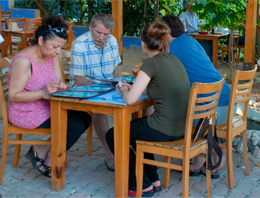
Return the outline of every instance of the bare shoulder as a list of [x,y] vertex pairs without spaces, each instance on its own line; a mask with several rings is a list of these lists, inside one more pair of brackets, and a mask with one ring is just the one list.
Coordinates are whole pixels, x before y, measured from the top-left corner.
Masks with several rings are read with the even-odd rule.
[[31,67],[31,63],[30,60],[26,57],[25,57],[22,56],[17,58],[13,61],[12,66],[13,70],[14,68],[17,69],[22,70],[26,70],[30,68]]

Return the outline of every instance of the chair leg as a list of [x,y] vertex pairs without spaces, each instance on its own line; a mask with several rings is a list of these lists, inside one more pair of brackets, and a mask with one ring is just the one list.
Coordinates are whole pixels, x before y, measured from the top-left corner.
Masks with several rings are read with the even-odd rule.
[[183,160],[183,164],[182,177],[182,188],[183,194],[182,192],[183,198],[188,198],[189,196],[189,173],[190,159],[189,159],[185,157]]
[[243,143],[244,157],[245,164],[246,170],[246,174],[249,175],[250,175],[249,165],[248,161],[247,148],[247,134],[245,130],[243,133]]
[[[168,188],[169,186],[170,172],[170,168],[165,168],[165,173],[164,184],[164,188]],[[165,162],[167,163],[171,163],[171,157],[165,156]]]
[[144,157],[144,153],[142,151],[142,146],[138,144],[136,146],[136,182],[137,188],[136,197],[141,197],[142,193],[143,179],[143,165],[144,167],[142,160]]
[[206,160],[206,172],[207,186],[208,197],[211,198],[212,196],[211,180],[211,172],[212,171],[208,170],[208,151],[207,149]]
[[[13,167],[17,167],[19,163],[20,155],[21,148],[21,144],[16,144],[15,146],[15,150],[13,163]],[[22,140],[22,134],[17,134],[16,136],[16,140]]]
[[7,132],[6,134],[4,133],[3,141],[2,156],[1,164],[0,175],[0,183],[1,185],[3,180],[5,169],[7,156],[8,144],[8,136]]
[[232,189],[234,188],[234,183],[233,168],[233,163],[232,148],[232,138],[228,138],[226,143],[227,145],[226,144],[227,148],[227,168],[228,176],[229,188]]

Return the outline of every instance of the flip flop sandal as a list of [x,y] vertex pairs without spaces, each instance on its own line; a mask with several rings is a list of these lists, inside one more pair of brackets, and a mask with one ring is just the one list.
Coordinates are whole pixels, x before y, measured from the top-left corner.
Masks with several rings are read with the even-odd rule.
[[[211,173],[211,179],[216,179],[220,177],[218,170],[216,173]],[[206,168],[204,165],[201,169],[202,174],[205,175],[206,175]]]
[[114,159],[115,158],[110,158],[112,159],[108,159],[104,160],[104,162],[107,168],[111,171],[115,171],[114,167],[115,166]]
[[52,177],[50,175],[51,171],[51,167],[44,164],[43,165],[46,170],[44,173],[45,176],[50,177]]
[[[42,167],[46,168],[44,166],[44,160],[42,158],[38,158],[37,155],[36,150],[35,152],[32,145],[29,150],[25,156],[26,158],[30,160],[33,167],[42,174],[42,175],[47,176],[46,173],[46,171],[42,171],[41,168]],[[36,164],[39,163],[41,164]]]
[[190,171],[189,174],[189,176],[193,177],[198,176],[203,174],[201,170],[200,169],[198,170]]

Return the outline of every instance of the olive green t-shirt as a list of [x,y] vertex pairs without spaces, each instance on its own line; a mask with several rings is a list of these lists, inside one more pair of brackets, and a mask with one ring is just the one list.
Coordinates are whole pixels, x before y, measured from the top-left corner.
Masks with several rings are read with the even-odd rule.
[[180,136],[184,135],[186,118],[189,100],[190,88],[189,80],[186,71],[184,67],[177,57],[174,55],[166,53],[167,54],[158,54],[151,58],[146,59],[140,69],[150,76],[151,79],[148,85],[147,89],[147,93],[150,98],[154,100],[155,104],[153,109],[155,110],[153,114],[147,118],[148,125],[152,128],[165,134],[172,136]]

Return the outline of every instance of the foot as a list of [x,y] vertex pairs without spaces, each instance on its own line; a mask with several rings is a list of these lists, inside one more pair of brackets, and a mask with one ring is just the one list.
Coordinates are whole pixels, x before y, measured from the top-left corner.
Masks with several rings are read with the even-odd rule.
[[44,161],[45,163],[44,159],[38,157],[37,152],[35,151],[33,146],[31,146],[29,150],[25,156],[26,158],[30,160],[33,167],[42,174],[46,176],[46,169],[44,165]]
[[158,192],[162,191],[162,188],[160,180],[153,182],[152,183],[154,191],[154,192]]
[[[153,185],[151,185],[151,186],[147,188],[142,190],[142,197],[152,197],[153,196],[155,191],[154,190]],[[128,192],[128,196],[131,197],[136,197],[136,192],[138,191],[133,191],[129,190]]]
[[206,159],[201,157],[195,157],[194,159],[194,163],[190,165],[190,171],[199,171],[203,166],[206,161]]
[[212,169],[212,174],[214,174],[218,172],[220,170],[225,166],[226,155],[227,154],[222,151],[222,158],[220,166],[213,170]]
[[114,158],[109,158],[111,159],[105,159],[105,161],[104,162],[107,167],[110,171],[115,171],[115,162]]

